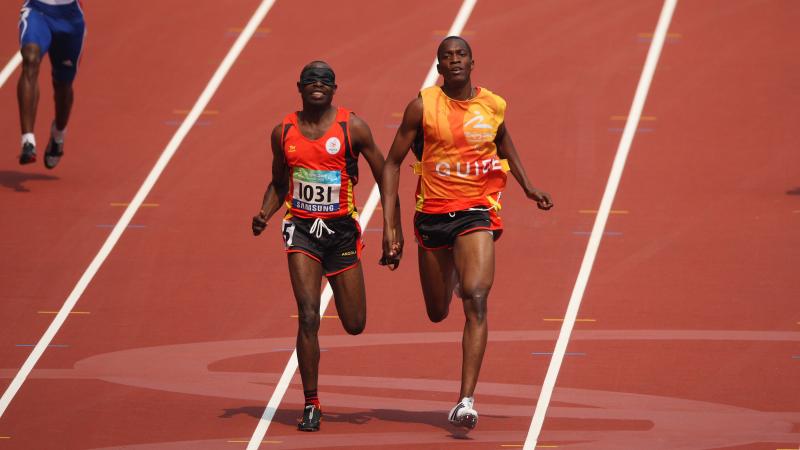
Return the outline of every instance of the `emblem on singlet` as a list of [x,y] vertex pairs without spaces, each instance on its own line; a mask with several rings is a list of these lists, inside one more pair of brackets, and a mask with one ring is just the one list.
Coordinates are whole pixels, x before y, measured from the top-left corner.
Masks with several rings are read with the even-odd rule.
[[334,155],[339,152],[341,148],[341,144],[340,140],[336,137],[330,137],[326,142],[325,146],[326,150],[329,154]]

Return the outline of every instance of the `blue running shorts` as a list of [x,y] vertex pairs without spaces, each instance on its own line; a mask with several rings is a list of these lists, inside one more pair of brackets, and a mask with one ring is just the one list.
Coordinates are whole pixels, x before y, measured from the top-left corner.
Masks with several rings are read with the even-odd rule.
[[58,81],[71,82],[75,78],[79,62],[86,30],[83,13],[77,0],[64,4],[65,0],[50,0],[51,4],[38,0],[27,0],[22,7],[19,25],[20,47],[30,44],[35,44],[41,49],[41,55],[49,53],[52,66],[52,78]]

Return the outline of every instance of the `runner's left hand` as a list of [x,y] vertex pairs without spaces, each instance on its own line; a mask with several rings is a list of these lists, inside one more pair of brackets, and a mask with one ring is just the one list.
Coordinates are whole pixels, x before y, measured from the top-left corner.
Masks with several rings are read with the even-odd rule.
[[544,210],[548,210],[553,207],[553,203],[550,194],[534,189],[527,193],[528,197],[536,202],[538,208]]

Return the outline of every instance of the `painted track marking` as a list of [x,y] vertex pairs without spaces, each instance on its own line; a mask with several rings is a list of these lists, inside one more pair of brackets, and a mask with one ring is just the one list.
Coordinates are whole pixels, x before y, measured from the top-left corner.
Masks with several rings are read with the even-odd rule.
[[[124,206],[126,207],[130,205],[130,203],[126,202],[111,202],[113,203],[108,204],[113,207],[120,207]],[[157,207],[160,205],[156,203],[143,203],[139,205],[140,208],[151,207]]]
[[[586,209],[577,211],[581,214],[595,214],[599,211],[595,210],[589,209]],[[609,214],[627,214],[630,212],[627,210],[611,210],[610,209]]]
[[[256,450],[263,439],[281,402],[298,367],[297,352],[295,348],[280,378],[248,445],[246,450]],[[459,35],[462,31],[478,0],[464,0],[449,30],[448,35]],[[362,229],[366,229],[371,216],[379,204],[380,197],[378,185],[374,184],[358,221]],[[324,315],[332,295],[332,289],[327,282],[323,292],[321,296],[320,315]],[[438,77],[435,58],[423,83],[422,88],[434,85]]]
[[[543,318],[543,321],[554,322],[562,322],[565,320],[562,318]],[[586,318],[576,318],[575,321],[578,322],[596,322],[596,319]]]
[[[611,120],[616,121],[623,121],[627,120],[628,116],[618,115],[614,115],[616,116],[611,116]],[[641,116],[639,120],[642,121],[655,121],[657,117],[653,116]]]
[[4,414],[11,401],[63,324],[87,287],[128,226],[131,220],[155,184],[182,142],[208,104],[236,60],[276,0],[263,0],[247,24],[244,31],[238,37],[188,114],[165,148],[154,166],[100,249],[77,283],[54,319],[19,370],[0,399],[0,418]]
[[536,446],[556,381],[576,319],[605,227],[641,115],[673,14],[678,0],[665,0],[654,33],[625,126],[598,211],[587,247],[568,305],[556,345],[544,380],[524,446],[524,450],[534,450]]
[[0,88],[2,88],[8,79],[20,64],[22,60],[20,52],[16,51],[9,61],[0,73]]
[[[190,110],[176,109],[172,111],[172,113],[178,115],[185,115],[190,113]],[[219,111],[217,110],[205,110],[201,112],[201,115],[219,115]]]

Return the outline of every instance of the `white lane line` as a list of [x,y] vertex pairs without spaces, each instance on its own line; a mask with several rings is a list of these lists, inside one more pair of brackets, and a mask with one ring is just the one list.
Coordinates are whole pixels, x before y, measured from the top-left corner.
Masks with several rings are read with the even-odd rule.
[[42,337],[36,345],[0,399],[0,418],[43,353],[67,318],[77,302],[115,245],[184,139],[221,84],[229,70],[276,0],[263,0],[242,33],[234,43],[196,102],[194,106],[165,148],[155,165],[135,195],[97,254],[89,265]]
[[[296,347],[289,360],[248,444],[247,450],[254,450],[258,449],[265,436],[275,414],[288,388],[292,378],[298,366]],[[464,0],[447,35],[459,35],[462,31],[478,0]],[[379,187],[374,184],[359,219],[362,230],[367,230],[367,225],[380,200]],[[422,88],[431,86],[437,81],[438,75],[436,68],[436,60],[435,58],[423,83]],[[320,315],[324,314],[332,296],[332,290],[327,283],[321,296]]]
[[554,353],[544,380],[523,450],[535,450],[546,413],[569,340],[589,278],[605,227],[623,171],[625,164],[655,71],[677,1],[678,0],[665,0],[646,59],[611,170],[604,194],[602,198],[587,247],[555,347]]
[[2,88],[11,75],[20,64],[22,60],[21,54],[18,50],[12,57],[0,73],[0,88]]

